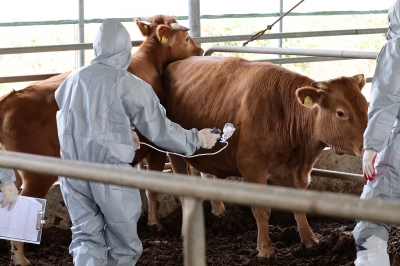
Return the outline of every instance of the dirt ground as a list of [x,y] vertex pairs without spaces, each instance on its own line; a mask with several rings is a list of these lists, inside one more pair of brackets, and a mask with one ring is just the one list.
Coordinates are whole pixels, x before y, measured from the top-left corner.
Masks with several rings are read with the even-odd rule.
[[[354,242],[351,233],[356,221],[321,217],[308,216],[309,223],[319,240],[318,246],[308,249],[301,245],[294,217],[292,213],[273,211],[270,221],[270,234],[279,265],[290,266],[324,266],[353,265],[356,256]],[[211,214],[211,208],[209,202],[204,203],[206,231],[206,257],[207,265],[223,266],[248,265],[261,265],[257,260],[256,242],[257,236],[257,227],[250,207],[226,205],[227,213],[222,217],[216,217]],[[183,265],[181,230],[181,208],[172,214],[161,220],[167,229],[162,235],[154,232],[146,226],[146,219],[144,215],[139,221],[139,235],[143,242],[144,251],[137,265],[162,266]],[[68,247],[71,237],[70,230],[61,230],[47,229],[43,234],[41,245],[25,244],[26,255],[34,266],[42,266],[59,265],[68,266],[72,265],[72,260],[68,252]],[[398,227],[393,227],[388,248],[392,265],[400,265],[400,231]],[[10,256],[10,245],[8,241],[0,240],[0,265],[8,265]]]

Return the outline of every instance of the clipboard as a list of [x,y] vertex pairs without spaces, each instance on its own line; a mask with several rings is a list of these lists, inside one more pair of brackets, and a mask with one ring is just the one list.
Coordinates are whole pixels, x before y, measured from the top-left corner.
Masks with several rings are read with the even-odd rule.
[[[0,208],[0,239],[4,239],[36,244],[40,244],[42,233],[43,224],[45,223],[44,216],[46,204],[46,200],[44,199],[22,196],[18,196],[18,200],[13,209],[10,212],[7,205],[5,208]],[[3,194],[0,192],[0,202],[3,198]]]

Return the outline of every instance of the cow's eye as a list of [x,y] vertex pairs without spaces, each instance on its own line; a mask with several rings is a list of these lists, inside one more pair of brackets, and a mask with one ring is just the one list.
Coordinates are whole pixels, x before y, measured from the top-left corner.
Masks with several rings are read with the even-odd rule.
[[190,37],[187,37],[186,40],[187,43],[190,39]]
[[342,111],[336,111],[336,115],[340,118],[347,118],[347,115]]

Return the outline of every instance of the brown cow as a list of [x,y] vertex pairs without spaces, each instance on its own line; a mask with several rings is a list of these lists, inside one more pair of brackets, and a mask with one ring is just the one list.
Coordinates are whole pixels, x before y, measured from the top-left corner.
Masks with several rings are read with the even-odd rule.
[[[5,150],[59,157],[59,144],[55,119],[58,107],[54,98],[55,91],[69,73],[65,73],[40,82],[33,83],[21,91],[15,91],[2,98],[0,105],[0,148]],[[195,55],[202,55],[203,51],[188,35],[187,29],[177,24],[174,17],[158,15],[152,18],[151,24],[136,20],[137,25],[143,35],[147,38],[137,51],[133,55],[128,71],[152,85],[162,104],[165,99],[161,85],[163,70],[168,63]],[[35,197],[44,198],[52,184],[57,180],[57,176],[47,176],[21,171],[15,171],[17,178],[16,184],[18,188],[24,183],[21,195]],[[165,163],[165,154],[152,150],[143,144],[136,154],[132,166],[146,157],[149,163],[149,169],[162,171]],[[23,243],[12,241],[12,263],[23,266],[29,265],[29,261],[25,258],[23,250]],[[149,142],[139,134],[141,141]]]
[[[215,126],[222,129],[226,122],[232,122],[236,129],[227,148],[215,156],[203,156],[185,160],[201,172],[212,174],[219,178],[225,178],[229,176],[242,176],[245,182],[285,186],[305,189],[310,181],[310,172],[318,156],[325,147],[330,147],[335,153],[362,156],[363,133],[367,124],[367,102],[361,91],[366,82],[362,74],[351,77],[341,77],[324,82],[315,82],[307,77],[270,63],[252,62],[238,58],[202,57],[192,57],[185,60],[174,62],[167,67],[164,74],[164,84],[167,114],[170,119],[187,128],[201,128]],[[271,209],[252,206],[252,210],[258,226],[258,235],[257,246],[259,259],[270,264],[277,263],[268,231],[268,225]],[[304,213],[294,213],[302,242],[308,247],[314,246],[318,241],[311,229]],[[181,157],[169,156],[175,173],[186,173],[187,168]],[[224,144],[217,144],[211,152],[219,150]]]

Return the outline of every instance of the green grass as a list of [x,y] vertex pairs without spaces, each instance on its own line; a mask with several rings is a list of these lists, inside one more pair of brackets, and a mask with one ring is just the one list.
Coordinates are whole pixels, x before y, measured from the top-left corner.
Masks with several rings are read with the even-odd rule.
[[[69,51],[67,52],[55,52],[28,54],[0,55],[0,76],[24,75],[45,73],[64,72],[78,68],[78,52]],[[7,36],[0,39],[0,47],[12,47],[77,43],[77,25],[49,25],[42,26],[0,27],[0,36]],[[387,14],[374,14],[372,15],[342,15],[320,16],[301,16],[285,17],[283,21],[283,32],[334,30],[387,27]],[[298,39],[284,39],[282,47],[289,48],[330,49],[339,50],[373,51],[377,52],[386,41],[383,34],[372,34],[370,35],[323,37],[314,37]],[[351,76],[362,72],[367,77],[372,77],[375,66],[375,60],[347,60],[339,61],[288,64],[282,65],[289,69],[311,77],[316,80],[324,80],[341,76]],[[201,21],[202,36],[214,36],[252,34],[264,29],[277,18],[240,18],[238,19],[205,19]],[[238,56],[250,59],[257,59],[276,58],[276,55],[215,53],[213,55]],[[85,24],[85,42],[92,42],[100,24]],[[0,95],[13,89],[17,90],[25,87],[29,82],[20,83],[0,84]],[[134,22],[124,22],[133,40],[143,40]],[[248,46],[277,47],[277,40],[263,40],[251,42]],[[242,46],[242,42],[229,42],[227,43],[212,43],[202,44],[202,48],[206,50],[212,46],[223,45]],[[85,53],[85,60],[88,64],[93,57],[93,51],[88,49]],[[278,31],[278,23],[273,27],[273,33]],[[369,93],[368,87],[364,93],[368,99]],[[181,21],[182,25],[187,25],[187,21]]]

